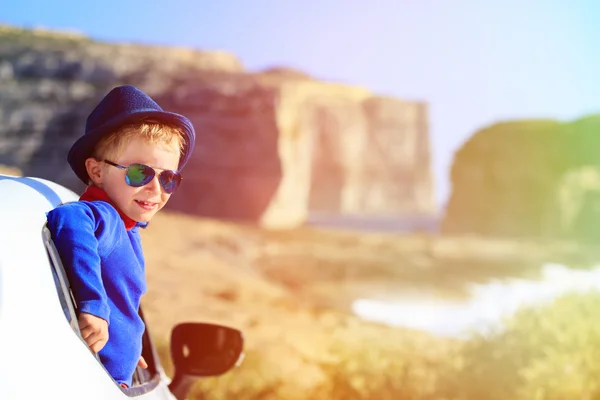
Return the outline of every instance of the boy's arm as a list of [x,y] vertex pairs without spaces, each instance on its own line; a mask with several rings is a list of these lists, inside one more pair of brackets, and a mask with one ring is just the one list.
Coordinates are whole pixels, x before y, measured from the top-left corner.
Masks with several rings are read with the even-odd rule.
[[97,223],[96,216],[90,208],[84,204],[75,202],[61,206],[49,212],[47,216],[48,226],[58,252],[63,263],[69,279],[79,311],[93,315],[109,321],[109,308],[101,274],[100,256],[98,252],[98,241],[96,237]]

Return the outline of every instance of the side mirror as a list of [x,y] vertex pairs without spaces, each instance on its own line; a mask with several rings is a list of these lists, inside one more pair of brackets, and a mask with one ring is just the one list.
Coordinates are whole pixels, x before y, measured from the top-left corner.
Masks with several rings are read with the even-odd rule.
[[243,342],[243,336],[239,330],[219,325],[203,323],[181,323],[174,327],[171,334],[171,353],[175,371],[174,377],[169,386],[170,391],[180,400],[184,399],[197,378],[202,377],[217,376],[225,373],[237,365],[242,360]]

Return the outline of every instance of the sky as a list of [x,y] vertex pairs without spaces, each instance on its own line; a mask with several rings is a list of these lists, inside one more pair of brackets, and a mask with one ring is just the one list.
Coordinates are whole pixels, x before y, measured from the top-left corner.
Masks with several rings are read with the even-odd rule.
[[42,26],[47,28],[76,30],[99,40],[185,46],[208,50],[225,50],[237,55],[248,70],[257,70],[274,66],[287,66],[302,70],[314,77],[366,87],[375,93],[410,100],[426,101],[429,105],[430,129],[437,204],[443,206],[450,192],[449,171],[455,151],[477,130],[501,120],[529,118],[552,118],[566,121],[600,111],[600,3],[593,0],[373,0],[369,2],[356,0],[213,0],[173,0],[169,1],[111,0],[88,2],[77,0],[36,1],[32,0],[0,0],[0,23],[27,27]]

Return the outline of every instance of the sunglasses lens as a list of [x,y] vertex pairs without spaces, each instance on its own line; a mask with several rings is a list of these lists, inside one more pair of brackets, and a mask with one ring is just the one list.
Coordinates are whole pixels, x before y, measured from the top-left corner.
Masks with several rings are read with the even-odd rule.
[[170,194],[174,192],[180,184],[181,180],[181,176],[178,172],[169,170],[164,170],[159,176],[159,181],[165,192]]
[[126,179],[127,184],[134,187],[138,187],[143,186],[150,182],[154,178],[155,172],[151,167],[141,164],[132,164],[127,168]]

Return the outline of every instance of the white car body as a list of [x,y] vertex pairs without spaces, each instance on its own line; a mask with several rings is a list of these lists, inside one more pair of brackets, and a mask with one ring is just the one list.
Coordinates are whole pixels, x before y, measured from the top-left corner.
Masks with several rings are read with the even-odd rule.
[[91,400],[112,400],[134,398],[141,400],[176,400],[168,387],[169,381],[160,364],[154,348],[150,349],[155,357],[152,384],[146,385],[145,389],[131,392],[121,389],[109,375],[68,322],[58,294],[47,249],[42,238],[42,231],[46,221],[46,213],[61,203],[78,200],[78,195],[61,185],[42,179],[0,175],[0,400],[82,399]]

